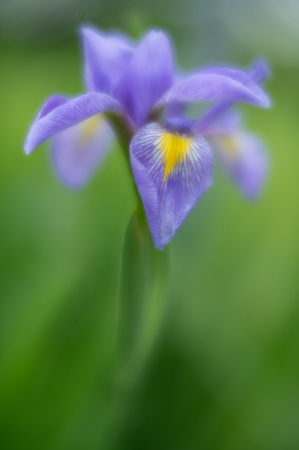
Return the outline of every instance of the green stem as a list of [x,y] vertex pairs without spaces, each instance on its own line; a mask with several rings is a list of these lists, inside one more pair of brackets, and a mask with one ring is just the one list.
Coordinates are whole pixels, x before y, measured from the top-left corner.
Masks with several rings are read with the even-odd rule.
[[125,157],[136,194],[137,204],[127,228],[124,239],[121,261],[118,310],[119,348],[116,384],[108,421],[110,425],[107,430],[110,439],[117,435],[116,430],[121,427],[132,398],[135,385],[150,357],[160,332],[166,308],[168,286],[169,264],[169,248],[162,251],[155,248],[149,228],[144,208],[134,179],[130,162],[129,146],[132,138],[132,130],[122,124],[112,116],[109,116],[110,122],[117,134]]
[[110,407],[109,415],[108,438],[113,448],[118,448],[119,433],[125,425],[125,421],[135,397],[138,382],[147,365],[159,336],[166,310],[168,285],[169,265],[169,253],[167,249],[162,252],[155,248],[148,226],[144,210],[140,200],[133,214],[127,228],[124,239],[121,267],[118,310],[119,340],[119,355],[117,367],[117,375],[114,388],[114,393]]
[[159,330],[165,306],[167,296],[169,259],[167,250],[162,252],[155,248],[150,233],[142,204],[139,202],[128,226],[124,241],[121,270],[119,305],[120,346],[121,358],[124,369],[128,377],[138,373],[148,356]]
[[137,198],[137,205],[126,231],[123,247],[120,282],[119,299],[120,358],[125,378],[134,377],[147,359],[156,336],[158,332],[165,307],[166,293],[168,282],[168,253],[167,249],[162,252],[156,249],[153,243],[143,205],[134,179],[130,162],[130,144],[134,131],[127,121],[112,114],[107,114],[107,118],[117,135],[126,160]]

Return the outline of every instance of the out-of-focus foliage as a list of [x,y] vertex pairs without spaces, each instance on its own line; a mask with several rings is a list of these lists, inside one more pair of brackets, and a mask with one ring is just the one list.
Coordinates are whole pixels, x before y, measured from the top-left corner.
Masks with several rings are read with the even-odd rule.
[[[42,101],[55,91],[74,95],[82,91],[81,60],[75,35],[48,40],[46,32],[44,40],[2,41],[0,45],[1,141],[0,175],[0,448],[6,450],[89,450],[114,448],[126,449],[294,450],[299,447],[298,419],[299,415],[299,294],[298,281],[299,247],[299,138],[298,133],[299,69],[294,58],[290,69],[274,50],[273,78],[267,86],[273,98],[273,109],[265,111],[243,106],[250,128],[262,136],[269,148],[271,163],[269,182],[261,199],[255,203],[246,202],[222,172],[216,168],[214,185],[203,197],[173,240],[172,277],[166,320],[154,353],[120,414],[113,396],[116,343],[116,304],[121,246],[124,231],[134,206],[134,193],[123,156],[116,146],[88,186],[80,192],[70,192],[54,177],[46,143],[27,158],[21,148],[29,124]],[[156,10],[149,3],[123,2],[102,3],[95,21],[101,26],[119,26],[137,36],[148,26],[164,26],[170,31],[178,48],[178,62],[187,70],[194,56],[194,64],[207,63],[213,58],[239,64],[249,64],[256,46],[253,41],[245,46],[228,31],[224,19],[219,17],[218,2],[176,2],[172,8],[166,0]],[[234,7],[227,6],[232,28],[238,29]],[[284,20],[278,21],[277,34],[284,30]]]
[[14,41],[22,41],[26,40],[36,44],[36,40],[56,39],[63,35],[69,34],[75,25],[85,20],[90,20],[100,8],[102,4],[101,0],[5,0],[0,1],[0,28],[2,37]]

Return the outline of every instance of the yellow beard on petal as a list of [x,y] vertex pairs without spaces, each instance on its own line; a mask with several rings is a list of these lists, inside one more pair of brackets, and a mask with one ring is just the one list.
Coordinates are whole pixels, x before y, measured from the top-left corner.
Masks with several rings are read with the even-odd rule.
[[167,132],[163,132],[161,137],[161,141],[160,146],[163,153],[164,171],[164,175],[163,180],[164,184],[173,170],[177,165],[184,161],[188,153],[191,148],[192,142],[191,138],[190,138],[176,134],[172,134]]
[[220,141],[225,152],[231,159],[236,159],[238,156],[238,144],[235,138],[231,135],[226,135],[228,136],[222,136],[220,139]]
[[87,119],[82,122],[82,126],[80,139],[82,144],[83,144],[90,140],[100,125],[103,120],[102,114],[97,114]]

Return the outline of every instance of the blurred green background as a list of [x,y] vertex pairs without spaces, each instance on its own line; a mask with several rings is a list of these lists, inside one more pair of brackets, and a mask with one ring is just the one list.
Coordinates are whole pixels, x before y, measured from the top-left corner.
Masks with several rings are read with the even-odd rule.
[[[33,0],[1,0],[0,5],[0,90],[1,107],[0,143],[0,447],[4,450],[170,449],[175,450],[297,450],[299,446],[299,293],[298,277],[299,255],[299,84],[299,4],[295,1],[280,2],[276,0],[151,1]],[[112,431],[113,439],[107,439],[108,418],[115,414],[111,381],[115,372],[116,335],[115,314],[120,256],[123,235],[134,205],[134,194],[123,157],[116,143],[111,154],[89,184],[81,192],[70,192],[56,179],[51,166],[47,143],[27,158],[22,151],[23,139],[38,108],[51,93],[77,94],[83,91],[81,52],[76,31],[77,25],[89,21],[104,29],[118,28],[137,38],[149,27],[163,27],[173,38],[179,66],[186,70],[212,61],[248,65],[257,55],[270,59],[273,75],[267,87],[273,100],[273,107],[267,111],[241,104],[248,126],[263,138],[269,149],[271,168],[266,188],[259,202],[247,203],[223,172],[216,165],[215,182],[186,220],[172,242],[172,273],[167,315],[156,347],[126,406],[124,417]]]

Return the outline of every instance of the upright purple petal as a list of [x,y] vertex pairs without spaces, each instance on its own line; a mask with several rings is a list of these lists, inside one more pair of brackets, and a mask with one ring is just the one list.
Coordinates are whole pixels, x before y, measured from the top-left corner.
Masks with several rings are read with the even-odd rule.
[[254,199],[259,195],[264,184],[267,173],[268,165],[268,158],[263,143],[255,136],[251,134],[243,132],[236,132],[232,134],[227,134],[213,138],[214,147],[224,168],[235,182],[243,194],[250,199]]
[[227,101],[231,102],[238,101],[247,102],[264,107],[269,107],[270,103],[269,99],[259,86],[246,74],[240,71],[222,68],[216,69],[208,69],[198,73],[176,84],[168,90],[156,104],[154,108],[158,108],[166,104],[173,102],[215,101]]
[[177,230],[187,215],[205,191],[212,184],[213,170],[212,154],[209,147],[205,140],[199,135],[179,135],[175,133],[169,132],[156,123],[152,123],[147,125],[136,134],[131,143],[130,151],[132,168],[135,180],[144,205],[155,246],[162,250]]
[[98,114],[80,123],[58,133],[52,139],[52,146],[51,150],[54,167],[61,180],[68,186],[75,189],[83,186],[90,177],[106,154],[111,142],[112,135],[112,131],[102,114]]
[[[53,98],[48,100],[42,109],[42,114],[38,115],[30,130],[25,143],[25,152],[28,154],[43,142],[57,133],[68,128],[101,112],[111,112],[119,115],[123,114],[121,105],[117,101],[105,94],[92,92],[67,101],[51,109],[50,108],[55,102]],[[55,95],[54,99],[58,98]]]
[[150,31],[141,42],[137,48],[131,61],[126,74],[119,88],[118,98],[124,106],[126,111],[135,123],[138,128],[145,124],[152,107],[159,98],[169,89],[173,82],[174,71],[173,66],[172,51],[168,39],[163,32]]
[[37,117],[37,121],[38,120],[50,113],[52,110],[68,102],[69,100],[67,97],[58,95],[54,95],[47,100],[40,111]]
[[83,42],[85,61],[85,82],[89,91],[97,91],[113,95],[117,86],[127,67],[133,55],[134,51],[133,46],[129,43],[127,39],[118,36],[106,35],[90,27],[83,27],[81,31]]
[[253,66],[249,72],[249,75],[254,82],[259,84],[266,80],[270,75],[270,70],[269,66],[266,61],[262,59],[259,59],[254,62]]

